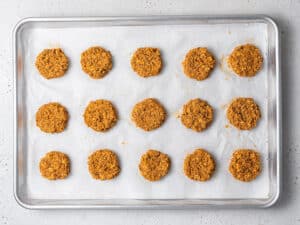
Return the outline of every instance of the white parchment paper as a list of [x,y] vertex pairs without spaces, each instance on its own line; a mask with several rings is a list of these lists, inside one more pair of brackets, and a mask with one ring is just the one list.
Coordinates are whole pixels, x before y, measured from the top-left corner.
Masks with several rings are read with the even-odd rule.
[[[259,47],[264,55],[264,64],[267,65],[267,27],[263,24],[226,24],[222,25],[191,25],[103,27],[65,28],[29,28],[24,36],[23,47],[25,53],[24,67],[27,120],[27,193],[31,198],[40,199],[107,199],[111,198],[136,199],[145,198],[154,199],[203,198],[207,199],[230,198],[266,198],[269,193],[269,173],[267,163],[268,143],[267,116],[268,108],[267,73],[264,67],[255,78],[241,78],[230,73],[224,62],[226,57],[236,45],[247,43],[253,43]],[[226,106],[233,98],[238,96],[253,97],[261,107],[262,117],[256,129],[249,131],[239,131],[233,127],[225,128],[229,123],[226,118]],[[261,153],[264,167],[260,176],[253,182],[245,183],[234,180],[228,170],[229,161],[233,151],[238,148],[253,148]],[[150,97],[157,98],[164,106],[169,114],[163,127],[151,132],[145,132],[135,127],[130,118],[131,109],[138,101]],[[116,126],[107,133],[96,133],[84,124],[82,114],[89,101],[96,99],[107,99],[113,102],[118,111],[119,120]],[[198,133],[184,127],[176,116],[184,103],[193,98],[201,98],[208,101],[215,110],[213,123],[206,131]],[[181,63],[188,49],[199,46],[208,47],[218,61],[217,66],[208,79],[200,82],[187,78],[182,71]],[[45,134],[35,126],[35,114],[40,105],[53,101],[59,102],[68,108],[70,118],[67,130],[59,134]],[[121,173],[116,179],[109,181],[101,181],[92,179],[87,170],[87,157],[94,151],[103,148],[113,149],[118,155],[121,163]],[[70,66],[66,75],[60,79],[47,80],[40,76],[34,65],[37,55],[43,48],[61,47],[70,59]],[[93,80],[80,69],[80,53],[91,46],[99,45],[111,51],[113,58],[113,69],[103,80]],[[185,177],[182,170],[184,157],[198,148],[203,148],[212,153],[216,161],[216,170],[211,180],[207,182],[195,182]],[[163,71],[159,76],[147,79],[140,78],[130,68],[130,58],[135,49],[144,46],[153,46],[161,49],[164,63]],[[156,149],[168,154],[173,162],[170,173],[161,181],[152,183],[145,180],[139,175],[138,166],[140,157],[147,149]],[[67,180],[49,181],[41,177],[39,171],[39,160],[50,150],[57,150],[67,153],[71,160],[71,173]]]

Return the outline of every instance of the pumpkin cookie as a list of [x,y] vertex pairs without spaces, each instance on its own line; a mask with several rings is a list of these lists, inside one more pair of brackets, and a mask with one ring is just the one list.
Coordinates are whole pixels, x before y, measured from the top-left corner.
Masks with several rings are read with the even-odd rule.
[[233,153],[229,167],[229,170],[233,177],[241,181],[247,182],[251,181],[257,177],[260,173],[261,171],[261,167],[260,154],[257,152],[253,150],[247,149],[240,149],[238,150],[237,150]]
[[113,127],[116,123],[118,119],[116,110],[113,105],[110,101],[106,100],[98,99],[100,100],[91,101],[86,108],[83,116],[86,125],[96,131],[101,132],[106,131]]
[[261,115],[259,107],[252,98],[237,98],[232,101],[227,110],[227,117],[230,123],[237,128],[241,130],[250,130],[256,127],[258,121],[261,117]]
[[143,48],[138,48],[134,53],[131,59],[131,66],[132,68],[139,76],[144,77],[148,77],[157,75],[160,73],[162,66],[162,62],[160,50],[157,48],[145,47]]
[[112,179],[117,176],[120,172],[119,161],[117,155],[112,151],[108,149],[104,149],[102,150],[98,150],[92,153],[88,158],[88,166],[89,172],[94,179],[107,180]]
[[146,131],[150,131],[159,127],[162,125],[166,117],[166,113],[162,105],[156,100],[152,98],[148,98],[136,104],[133,109],[131,115],[132,120],[136,125],[136,126],[141,128]]
[[58,103],[52,102],[51,103],[45,104],[40,107],[36,113],[36,124],[43,132],[50,133],[59,133],[65,130],[68,120],[69,116],[67,111],[65,107]]
[[139,166],[139,170],[141,175],[146,179],[150,181],[158,181],[168,173],[170,166],[170,160],[168,156],[168,155],[156,150],[151,150],[151,149],[142,155]]
[[257,72],[261,69],[263,62],[263,58],[259,49],[255,46],[251,44],[244,44],[246,45],[242,45],[235,48],[228,58],[227,62],[230,68],[238,75],[242,77],[250,77],[255,76]]
[[60,77],[64,75],[68,68],[68,59],[62,50],[63,49],[57,48],[53,48],[55,49],[44,49],[37,57],[35,63],[35,65],[39,72],[44,78],[49,79],[56,78]]
[[69,175],[70,171],[70,162],[69,157],[65,154],[61,152],[57,151],[51,151],[46,154],[40,161],[39,166],[40,172],[43,177],[48,179],[50,180],[63,179],[67,177]]
[[213,157],[206,151],[202,149],[197,149],[191,154],[187,155],[184,161],[184,167],[183,169],[186,176],[193,180],[200,181],[206,181],[210,179],[215,169],[215,163]]
[[182,124],[188,128],[198,132],[205,130],[211,123],[213,119],[213,108],[205,101],[198,98],[197,99],[193,99],[186,103],[183,107],[183,111],[181,115],[181,120]]
[[215,65],[215,60],[213,56],[208,50],[207,48],[198,47],[198,48],[191,49],[186,55],[184,60],[182,63],[183,68],[185,75],[193,79],[195,79],[199,81],[203,80],[207,78],[214,67]]
[[101,47],[91,47],[86,50],[86,51],[82,52],[81,57],[81,66],[83,71],[88,74],[91,78],[95,79],[99,79],[104,77],[112,68],[112,56],[110,52]]

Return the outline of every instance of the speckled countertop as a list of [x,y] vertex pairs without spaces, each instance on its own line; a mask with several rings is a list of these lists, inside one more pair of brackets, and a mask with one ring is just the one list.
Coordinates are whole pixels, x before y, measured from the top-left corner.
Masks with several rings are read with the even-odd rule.
[[[67,0],[63,1],[59,0],[11,0],[9,1],[0,1],[0,103],[1,107],[0,116],[0,224],[54,224],[103,224],[107,225],[114,224],[126,224],[130,225],[139,224],[160,224],[191,224],[243,224],[260,225],[273,224],[288,225],[300,224],[300,121],[299,117],[300,103],[298,96],[300,96],[300,74],[300,43],[300,0],[249,0],[245,1],[235,0],[216,0],[212,1],[198,0],[117,0],[113,1],[109,0]],[[12,126],[13,122],[12,85],[12,28],[21,18],[33,16],[94,16],[129,15],[200,14],[245,14],[266,14],[274,18],[278,23],[281,29],[282,49],[283,115],[283,190],[281,200],[274,206],[268,209],[208,209],[151,211],[147,210],[118,210],[114,211],[86,210],[74,211],[70,210],[34,211],[23,209],[14,201],[12,189],[12,169],[13,137]]]

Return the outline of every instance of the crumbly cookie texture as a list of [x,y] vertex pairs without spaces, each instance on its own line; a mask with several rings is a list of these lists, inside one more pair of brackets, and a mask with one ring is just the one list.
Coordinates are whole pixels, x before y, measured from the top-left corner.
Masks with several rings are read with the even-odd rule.
[[164,177],[168,172],[170,167],[170,160],[167,154],[165,154],[159,151],[150,149],[145,153],[142,156],[140,161],[139,168],[140,173],[143,177],[149,181],[157,181]]
[[260,174],[261,170],[261,165],[260,154],[257,152],[253,150],[249,149],[239,149],[234,152],[231,159],[229,167],[229,170],[233,177],[241,181],[248,182],[253,180]]
[[148,77],[157,75],[160,73],[162,66],[162,62],[160,50],[157,48],[147,47],[143,47],[145,48],[138,48],[134,53],[131,59],[131,66],[132,68],[139,76],[144,77]]
[[39,166],[40,172],[43,177],[50,180],[63,179],[67,177],[69,175],[70,171],[70,161],[68,156],[64,153],[57,151],[51,151],[46,154],[40,161]]
[[59,133],[65,130],[68,120],[69,116],[67,111],[65,107],[60,104],[55,102],[50,102],[52,103],[45,104],[40,107],[36,113],[36,124],[40,129],[42,131],[48,133]]
[[119,175],[120,171],[119,162],[117,155],[112,151],[108,149],[101,149],[103,150],[98,150],[92,153],[88,158],[88,167],[90,175],[95,179],[104,180],[109,180],[114,178]]
[[227,110],[227,117],[230,123],[237,128],[241,130],[250,130],[256,127],[258,121],[261,117],[261,115],[259,107],[252,98],[237,98],[232,101]]
[[230,55],[227,61],[230,68],[238,75],[242,77],[250,77],[255,76],[260,69],[261,69],[263,62],[263,58],[261,53],[259,49],[255,46],[251,44],[244,44],[246,45],[241,45],[236,47]]
[[155,129],[161,126],[165,120],[166,116],[166,112],[163,107],[157,100],[152,98],[148,98],[136,104],[133,109],[131,115],[132,120],[136,125],[137,127],[141,128],[146,131],[150,131]]
[[91,101],[86,108],[83,116],[84,118],[85,124],[89,127],[98,132],[103,132],[108,130],[113,127],[116,123],[118,119],[118,118],[116,110],[111,102],[107,100],[99,99],[100,100]]
[[197,99],[193,99],[189,101],[183,106],[183,110],[181,116],[180,116],[182,124],[188,128],[198,132],[205,130],[211,123],[213,119],[213,108],[205,101],[198,98]]
[[35,64],[35,65],[39,72],[44,78],[49,79],[56,78],[60,77],[64,75],[68,68],[69,62],[68,64],[68,59],[62,50],[63,49],[57,48],[53,48],[55,49],[45,49],[41,52],[39,54],[36,59]]
[[194,48],[189,51],[186,55],[184,61],[182,62],[183,70],[186,76],[199,81],[206,79],[209,76],[215,65],[215,60],[212,54],[212,53],[209,52],[207,48],[199,47],[198,48]]
[[187,177],[193,180],[198,181],[206,181],[210,179],[215,169],[215,163],[213,158],[210,153],[202,149],[197,149],[191,154],[187,155],[184,161],[184,172]]
[[81,66],[83,71],[88,74],[91,78],[96,79],[100,79],[104,77],[112,68],[112,56],[110,52],[101,47],[96,46],[98,47],[91,47],[89,48],[81,54]]

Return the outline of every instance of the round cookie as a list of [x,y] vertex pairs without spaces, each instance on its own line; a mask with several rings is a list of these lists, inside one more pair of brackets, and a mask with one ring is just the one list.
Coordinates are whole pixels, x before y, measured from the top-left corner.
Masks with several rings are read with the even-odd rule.
[[119,162],[118,157],[114,152],[108,149],[104,149],[102,150],[98,150],[92,153],[88,158],[88,167],[90,175],[95,179],[106,180],[112,179],[116,177],[120,172]]
[[45,104],[40,107],[36,113],[36,124],[40,129],[42,131],[48,133],[59,133],[65,130],[68,120],[69,116],[67,111],[65,107],[60,104],[55,102],[50,102],[52,103]]
[[136,125],[138,127],[146,131],[150,131],[155,129],[161,126],[165,120],[166,116],[166,113],[162,105],[156,100],[152,98],[147,98],[140,102],[135,105],[131,113],[131,116],[132,120]]
[[35,64],[35,65],[39,72],[44,78],[49,79],[56,78],[60,77],[64,75],[68,68],[68,59],[62,50],[63,49],[57,48],[53,48],[55,49],[45,49],[41,52],[39,54],[36,59]]
[[233,177],[241,181],[248,182],[253,180],[260,174],[261,170],[261,165],[260,154],[257,152],[253,150],[247,149],[240,149],[235,151],[232,155],[231,162],[230,160],[229,170]]
[[259,49],[255,46],[251,44],[244,44],[246,45],[241,45],[236,47],[229,56],[227,60],[227,62],[230,68],[238,75],[242,77],[250,77],[255,76],[260,69],[261,69],[263,62],[263,58],[261,53]]
[[214,67],[215,65],[215,60],[212,54],[212,53],[209,52],[207,48],[199,47],[198,48],[194,48],[189,51],[186,55],[184,61],[182,62],[183,70],[186,76],[199,81],[203,80],[207,78]]
[[193,180],[198,181],[206,181],[210,179],[215,169],[215,163],[213,158],[210,153],[202,149],[197,149],[191,154],[187,155],[184,161],[184,172],[187,177]]
[[162,66],[162,62],[160,50],[157,48],[145,47],[143,48],[138,48],[134,53],[131,59],[131,66],[132,68],[139,76],[144,77],[148,77],[157,75],[160,73]]
[[241,130],[250,130],[256,127],[258,121],[261,117],[261,115],[259,107],[252,98],[237,98],[232,101],[227,110],[227,117],[230,123],[237,128]]
[[112,56],[110,52],[101,47],[91,47],[81,53],[81,66],[83,71],[88,74],[91,78],[96,79],[100,79],[104,77],[112,68]]
[[156,150],[151,150],[151,149],[142,155],[139,166],[139,170],[141,175],[146,179],[150,181],[157,181],[164,177],[168,172],[170,167],[170,160],[168,156],[168,155]]
[[213,119],[213,108],[205,101],[198,98],[197,99],[193,99],[189,101],[183,106],[183,110],[181,116],[180,116],[182,124],[188,128],[198,132],[205,130],[211,123]]
[[67,177],[69,175],[70,171],[70,162],[69,157],[65,154],[61,152],[57,151],[51,151],[46,154],[40,161],[39,166],[40,172],[43,177],[50,180],[63,179]]
[[103,132],[108,130],[113,127],[116,123],[118,119],[116,110],[113,105],[110,101],[106,100],[98,99],[100,100],[91,101],[86,108],[83,116],[84,118],[85,124],[89,127],[98,132]]

